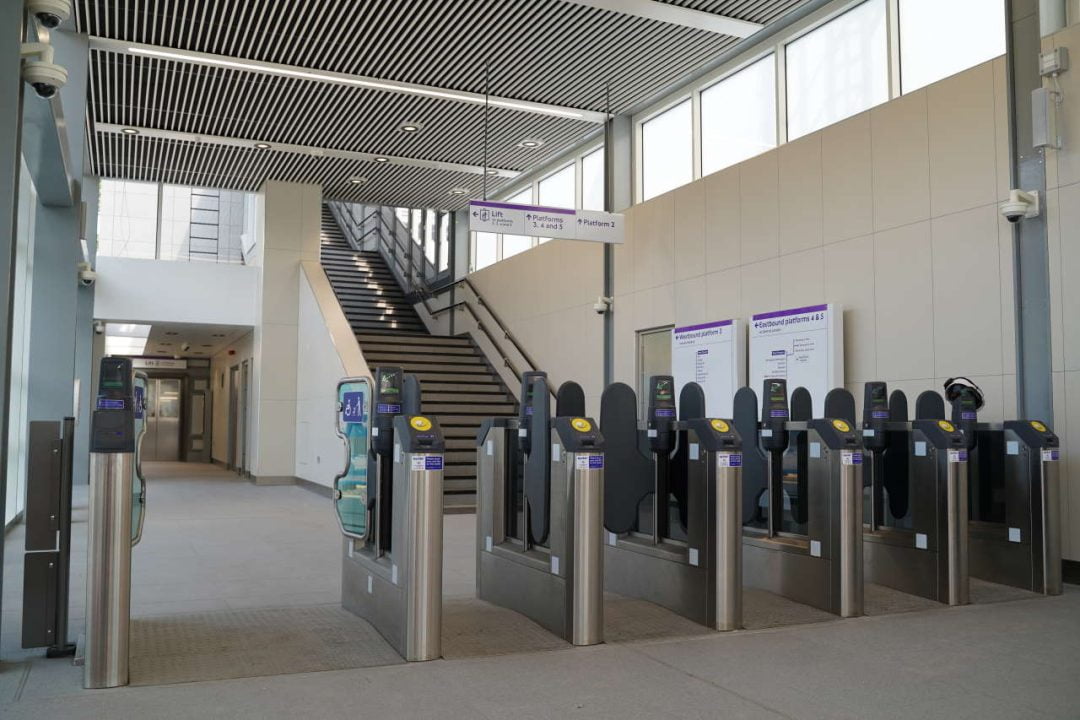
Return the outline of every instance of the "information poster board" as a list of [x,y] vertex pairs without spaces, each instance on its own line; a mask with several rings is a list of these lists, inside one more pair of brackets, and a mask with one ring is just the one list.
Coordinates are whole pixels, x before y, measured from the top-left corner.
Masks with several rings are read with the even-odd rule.
[[749,367],[750,387],[760,396],[765,378],[786,378],[789,394],[799,387],[804,387],[811,393],[815,417],[823,417],[825,395],[832,389],[843,386],[844,371],[843,362],[842,308],[838,305],[824,304],[752,315],[749,330]]
[[697,382],[705,392],[707,416],[727,419],[733,416],[733,398],[736,391],[745,384],[745,364],[743,360],[745,347],[745,332],[739,320],[728,320],[676,328],[672,331],[672,373],[675,378],[677,397],[683,386],[690,382]]

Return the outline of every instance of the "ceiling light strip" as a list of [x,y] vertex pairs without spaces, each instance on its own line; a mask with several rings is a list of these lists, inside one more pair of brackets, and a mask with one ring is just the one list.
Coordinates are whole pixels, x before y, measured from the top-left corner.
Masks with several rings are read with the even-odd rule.
[[564,0],[568,2],[593,8],[611,11],[680,26],[709,31],[718,34],[743,38],[749,37],[763,28],[761,24],[737,19],[732,17],[651,0]]
[[[260,61],[235,59],[213,54],[181,50],[128,42],[93,36],[90,40],[90,48],[132,55],[159,58],[194,64],[357,87],[374,90],[481,105],[486,102],[484,94],[449,90],[422,85],[298,67]],[[568,119],[599,123],[605,122],[605,114],[586,110],[493,96],[487,99],[491,106],[524,112],[556,116]]]
[[[249,148],[258,152],[286,152],[316,158],[335,158],[354,161],[375,163],[377,158],[387,158],[379,165],[393,165],[483,175],[486,169],[482,166],[409,158],[377,153],[365,153],[285,143],[265,143],[270,146],[265,149],[255,149],[262,140],[240,139],[202,134],[162,130],[105,123],[96,123],[95,128],[98,132],[127,136],[123,131],[125,127],[137,130],[138,134],[130,137],[164,139],[190,143]],[[496,177],[515,178],[521,174],[517,170],[493,169]]]

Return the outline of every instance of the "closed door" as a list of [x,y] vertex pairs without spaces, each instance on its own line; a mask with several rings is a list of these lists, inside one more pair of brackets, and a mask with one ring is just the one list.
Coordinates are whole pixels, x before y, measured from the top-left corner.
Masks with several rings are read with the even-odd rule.
[[143,461],[179,461],[181,444],[181,417],[182,381],[178,379],[148,379],[147,386],[146,435],[143,442]]

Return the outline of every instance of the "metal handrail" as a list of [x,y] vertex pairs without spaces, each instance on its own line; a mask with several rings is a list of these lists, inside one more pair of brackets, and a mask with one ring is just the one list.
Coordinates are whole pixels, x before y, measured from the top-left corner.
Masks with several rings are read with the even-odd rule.
[[[521,381],[523,373],[504,350],[498,335],[509,342],[531,370],[537,370],[539,366],[508,328],[501,318],[466,276],[432,291],[425,278],[412,261],[411,254],[407,263],[399,257],[398,249],[407,252],[412,249],[419,249],[424,262],[424,270],[429,266],[434,267],[394,215],[395,222],[403,228],[412,248],[402,243],[399,235],[382,214],[387,208],[377,208],[358,221],[349,204],[342,203],[337,205],[345,215],[354,242],[357,246],[373,232],[376,236],[378,249],[395,271],[408,293],[412,293],[431,317],[436,318],[444,313],[461,309],[467,311],[479,329],[489,341],[513,376]],[[475,298],[475,302],[491,317],[497,327],[496,333],[482,317],[467,297],[440,308],[432,307],[430,300],[451,291],[459,285],[466,287]],[[394,236],[392,241],[386,238],[381,228],[385,228]],[[373,219],[377,220],[374,225],[366,229],[368,221]],[[552,396],[556,396],[555,389],[548,387]]]

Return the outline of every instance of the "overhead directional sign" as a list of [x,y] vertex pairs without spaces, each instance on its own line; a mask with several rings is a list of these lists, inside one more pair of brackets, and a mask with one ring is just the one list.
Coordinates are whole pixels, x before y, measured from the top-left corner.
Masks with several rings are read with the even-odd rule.
[[624,240],[624,218],[621,214],[486,201],[471,201],[469,205],[469,229],[473,231],[622,244]]

